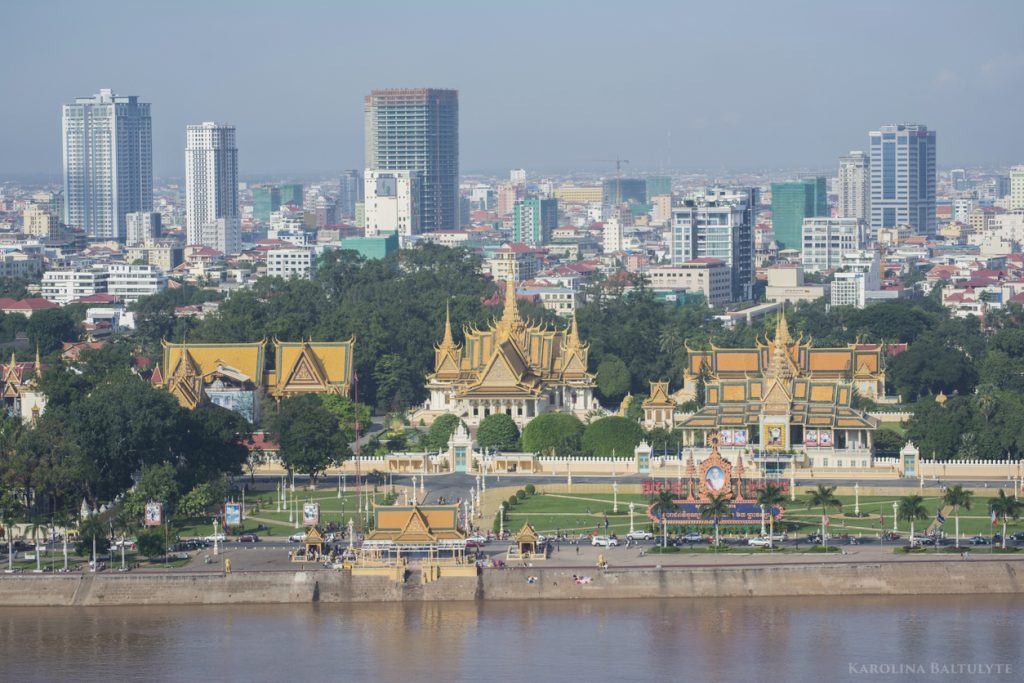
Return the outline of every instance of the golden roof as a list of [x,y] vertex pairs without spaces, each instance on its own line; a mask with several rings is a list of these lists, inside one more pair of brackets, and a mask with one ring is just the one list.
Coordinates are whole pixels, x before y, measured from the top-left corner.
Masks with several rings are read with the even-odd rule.
[[262,384],[264,372],[264,357],[266,340],[252,343],[194,343],[188,342],[179,344],[162,341],[163,353],[163,367],[168,374],[168,379],[187,355],[187,362],[194,364],[195,372],[201,376],[205,376],[214,371],[220,366],[227,366],[237,370],[258,386]]
[[347,396],[352,379],[354,343],[354,338],[338,342],[284,342],[274,339],[276,368],[269,380],[271,394],[278,397],[306,393],[339,393]]

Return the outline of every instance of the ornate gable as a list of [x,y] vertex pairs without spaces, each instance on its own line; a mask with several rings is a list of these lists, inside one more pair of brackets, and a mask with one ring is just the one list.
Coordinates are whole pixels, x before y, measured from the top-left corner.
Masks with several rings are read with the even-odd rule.
[[197,408],[203,397],[202,386],[202,370],[191,354],[187,349],[183,349],[167,381],[167,390],[174,395],[182,406],[191,409]]

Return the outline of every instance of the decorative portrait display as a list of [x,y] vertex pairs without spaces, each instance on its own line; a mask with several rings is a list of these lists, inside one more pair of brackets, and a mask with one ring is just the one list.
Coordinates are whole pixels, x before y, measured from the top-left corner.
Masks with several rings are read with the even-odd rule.
[[818,435],[818,445],[825,447],[830,447],[833,445],[833,441],[832,434],[831,430],[821,430]]
[[241,509],[241,505],[237,503],[227,503],[224,507],[224,515],[225,525],[230,526],[236,526],[241,525],[242,521]]
[[307,526],[316,526],[319,522],[319,504],[307,502],[303,504],[303,524]]
[[162,522],[162,507],[161,503],[155,502],[150,502],[145,505],[144,512],[144,526],[159,526]]
[[786,447],[786,434],[785,436],[786,425],[782,424],[766,424],[764,427],[764,443],[766,449],[777,450],[784,450]]
[[733,433],[733,444],[736,446],[747,446],[747,434],[746,430],[735,430]]
[[733,446],[733,432],[729,430],[723,430],[720,435],[720,444],[723,446]]
[[705,474],[705,478],[708,486],[712,491],[717,492],[721,491],[726,481],[726,476],[724,470],[718,466],[713,466],[708,468]]
[[819,438],[817,430],[810,429],[805,431],[804,442],[804,446],[817,446]]

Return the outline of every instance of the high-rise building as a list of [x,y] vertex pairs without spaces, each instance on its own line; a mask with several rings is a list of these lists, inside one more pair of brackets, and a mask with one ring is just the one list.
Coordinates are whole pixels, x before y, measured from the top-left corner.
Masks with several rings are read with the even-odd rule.
[[137,96],[118,96],[108,89],[102,89],[96,96],[76,98],[74,104],[64,104],[62,110],[62,128],[64,183],[64,208],[65,222],[70,228],[82,228],[90,238],[124,240],[126,231],[125,215],[131,212],[152,210],[152,142],[150,104],[139,102]]
[[1009,176],[1009,184],[1010,210],[1024,209],[1024,166],[1014,166],[1011,170]]
[[424,231],[456,229],[459,223],[458,206],[459,151],[458,138],[458,94],[456,90],[422,88],[374,90],[364,100],[365,126],[365,165],[369,170],[420,171],[422,179],[422,195],[420,199],[420,228]]
[[535,245],[544,245],[550,241],[552,231],[558,226],[558,200],[553,198],[549,199],[542,199],[535,197],[530,197],[517,201],[514,206],[513,237],[514,242]]
[[837,192],[837,213],[840,218],[856,218],[866,221],[870,218],[870,179],[869,175],[870,161],[868,155],[862,151],[851,151],[848,155],[840,156],[836,188]]
[[781,248],[802,249],[802,226],[804,218],[828,215],[826,180],[823,176],[817,176],[794,182],[772,183],[772,223],[775,240]]
[[161,214],[157,212],[133,212],[126,215],[127,228],[126,233],[126,246],[131,247],[141,245],[160,237],[162,227]]
[[279,186],[280,200],[280,205],[292,204],[301,208],[304,204],[304,188],[303,184],[294,184],[283,184]]
[[513,183],[501,183],[497,186],[496,199],[496,211],[500,217],[512,216],[516,202],[525,197],[525,186]]
[[603,201],[606,206],[613,206],[624,203],[631,202],[645,203],[647,197],[646,190],[647,185],[644,179],[622,178],[606,178],[603,182]]
[[527,177],[526,169],[512,169],[509,174],[510,182],[514,184],[525,185]]
[[870,225],[872,236],[877,234],[879,229],[908,224],[919,234],[934,235],[937,227],[936,210],[936,133],[925,126],[914,124],[882,125],[879,130],[870,132]]
[[673,208],[670,238],[670,265],[677,266],[701,258],[718,258],[731,268],[731,300],[746,300],[752,298],[754,278],[754,221],[759,201],[758,190],[751,188],[732,191],[719,189],[709,190],[685,199],[682,204]]
[[269,185],[256,187],[252,189],[253,210],[253,215],[256,220],[265,224],[269,223],[271,219],[271,214],[280,210],[281,203],[280,190],[277,186]]
[[339,190],[339,208],[342,218],[353,219],[355,216],[355,207],[357,203],[364,201],[364,179],[363,172],[356,170],[345,170],[340,177]]
[[648,202],[655,196],[672,195],[672,178],[669,176],[649,176],[645,178],[646,190],[646,198]]
[[865,224],[861,219],[853,218],[812,217],[804,219],[802,226],[803,244],[801,256],[804,272],[819,272],[838,268],[843,254],[848,252],[862,249],[865,245]]
[[205,245],[227,254],[238,253],[241,249],[241,236],[238,194],[238,160],[234,125],[205,122],[201,124],[187,126],[186,165],[186,238],[189,245]]
[[28,235],[46,240],[57,239],[60,232],[60,223],[57,217],[47,207],[32,203],[22,212],[23,232]]
[[394,232],[403,237],[418,234],[420,230],[420,219],[419,202],[422,195],[422,178],[419,172],[405,170],[401,171],[365,170],[364,224],[366,237],[377,237],[383,232]]

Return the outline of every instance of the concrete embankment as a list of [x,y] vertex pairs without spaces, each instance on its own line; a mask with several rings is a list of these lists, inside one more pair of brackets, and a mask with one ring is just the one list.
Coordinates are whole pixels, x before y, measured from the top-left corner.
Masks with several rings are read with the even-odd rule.
[[[601,598],[680,598],[757,596],[922,595],[987,593],[1008,594],[1024,592],[1024,584],[1017,572],[1024,572],[1024,564],[1005,560],[966,561],[954,560],[929,562],[828,563],[791,565],[648,568],[633,568],[601,572],[571,568],[486,570],[475,578],[447,578],[423,585],[414,571],[403,584],[381,577],[353,577],[347,572],[329,571],[187,574],[11,575],[0,577],[0,606],[33,606],[276,603],[477,600],[586,599]],[[577,583],[572,575],[588,575],[589,582]]]

